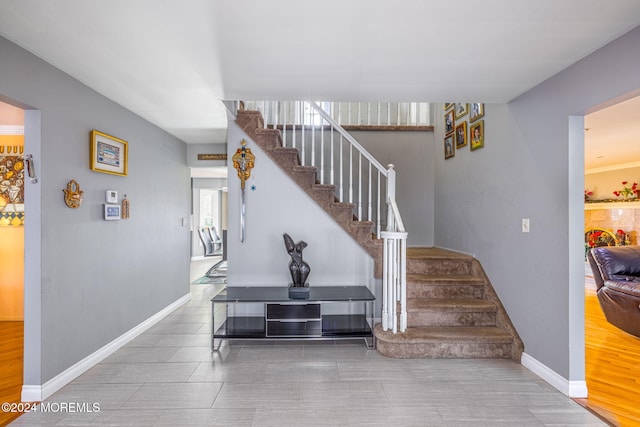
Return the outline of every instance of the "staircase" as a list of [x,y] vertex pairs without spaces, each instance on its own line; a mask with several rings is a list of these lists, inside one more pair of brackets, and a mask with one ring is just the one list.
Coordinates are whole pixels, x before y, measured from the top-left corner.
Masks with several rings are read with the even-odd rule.
[[335,195],[335,186],[317,183],[316,175],[318,168],[314,166],[304,166],[300,164],[298,148],[283,147],[281,131],[277,129],[265,129],[262,116],[259,111],[239,110],[236,117],[236,124],[288,175],[364,249],[374,259],[374,276],[379,279],[382,275],[383,241],[376,238],[372,231],[375,224],[370,221],[362,221],[353,216],[354,204],[337,201]]
[[505,358],[520,360],[523,345],[479,262],[470,256],[436,248],[407,248],[407,328],[405,332],[394,334],[390,331],[383,331],[380,325],[376,325],[375,332],[377,349],[382,355],[393,358]]
[[[354,204],[339,201],[335,194],[336,186],[318,183],[318,167],[301,164],[299,148],[283,146],[282,134],[279,129],[265,127],[261,111],[237,110],[236,124],[374,259],[374,277],[383,279],[383,289],[389,289],[392,295],[383,290],[384,298],[383,306],[389,304],[395,309],[394,301],[399,300],[397,313],[383,314],[383,321],[387,326],[384,331],[381,323],[375,326],[377,349],[384,356],[395,358],[507,358],[519,360],[523,349],[523,345],[479,262],[473,257],[436,248],[406,248],[406,331],[404,326],[402,310],[404,273],[403,261],[392,267],[388,263],[383,277],[383,252],[404,253],[404,245],[401,249],[385,235],[405,234],[387,230],[380,233],[384,240],[373,234],[375,222],[358,220]],[[397,209],[394,198],[389,196],[391,208]],[[399,319],[400,328],[396,328],[394,317]],[[399,219],[399,212],[390,216]]]

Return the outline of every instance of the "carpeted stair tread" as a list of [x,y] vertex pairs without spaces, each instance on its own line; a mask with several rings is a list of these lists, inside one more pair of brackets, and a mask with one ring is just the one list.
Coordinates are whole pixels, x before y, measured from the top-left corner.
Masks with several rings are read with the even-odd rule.
[[424,283],[441,282],[462,283],[460,282],[482,285],[484,281],[480,277],[470,274],[455,274],[457,275],[449,274],[448,275],[442,274],[425,274],[411,273],[406,275],[407,283]]
[[408,247],[407,250],[407,259],[431,259],[436,260],[440,259],[455,260],[469,260],[474,258],[472,256],[451,251],[445,249],[430,247]]
[[497,327],[489,326],[475,326],[471,327],[451,326],[436,326],[408,327],[405,332],[393,334],[391,330],[383,331],[380,325],[376,325],[376,339],[391,343],[404,344],[432,342],[461,342],[459,341],[471,342],[512,343],[513,337],[506,331]]
[[426,311],[467,312],[495,312],[497,309],[496,305],[489,301],[481,299],[464,299],[460,298],[456,299],[440,298],[436,299],[416,298],[407,299],[407,312]]

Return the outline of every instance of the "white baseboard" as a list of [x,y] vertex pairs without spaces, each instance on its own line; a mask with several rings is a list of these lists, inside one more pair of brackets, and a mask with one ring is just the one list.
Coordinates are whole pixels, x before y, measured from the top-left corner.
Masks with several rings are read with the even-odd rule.
[[22,385],[21,401],[26,402],[30,402],[43,401],[82,374],[106,358],[157,323],[169,314],[186,303],[192,298],[190,293],[180,298],[133,328],[64,371],[42,385]]
[[586,398],[588,393],[587,390],[586,381],[569,381],[545,365],[541,363],[526,353],[523,353],[521,357],[521,364],[562,393],[571,398]]

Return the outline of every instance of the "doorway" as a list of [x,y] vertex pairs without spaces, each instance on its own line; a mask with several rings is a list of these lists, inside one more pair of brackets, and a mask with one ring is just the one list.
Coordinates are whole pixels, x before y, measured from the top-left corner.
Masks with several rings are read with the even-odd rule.
[[[24,348],[24,286],[25,264],[24,258],[25,242],[24,224],[25,220],[25,205],[24,186],[26,174],[24,159],[24,110],[0,101],[0,316],[0,339],[3,350],[0,354],[0,378],[4,378],[0,386],[0,402],[20,402],[23,382]],[[0,413],[0,425],[9,420],[12,413]]]
[[[637,143],[637,136],[640,132],[640,97],[636,96],[608,106],[585,116],[585,152],[584,175],[585,201],[584,205],[585,251],[595,246],[640,244],[640,198],[635,190],[640,184],[640,150]],[[596,295],[596,286],[589,267],[585,265],[585,375],[589,393],[585,405],[616,425],[631,425],[640,421],[640,412],[636,403],[640,395],[640,387],[634,379],[640,375],[640,340],[616,328],[605,320]]]

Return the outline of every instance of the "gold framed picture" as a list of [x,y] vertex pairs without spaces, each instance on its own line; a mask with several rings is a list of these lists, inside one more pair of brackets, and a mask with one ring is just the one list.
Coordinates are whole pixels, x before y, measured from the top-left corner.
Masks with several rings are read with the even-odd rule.
[[444,158],[447,159],[453,157],[454,157],[455,153],[454,136],[453,134],[444,138]]
[[468,122],[464,121],[462,123],[458,125],[455,129],[456,149],[459,149],[464,146],[467,145],[467,123]]
[[484,116],[484,103],[471,103],[470,119],[470,122],[473,122],[479,119]]
[[128,174],[128,142],[93,129],[90,133],[90,169],[94,171],[111,174],[125,176]]
[[484,147],[484,120],[481,120],[476,123],[471,124],[469,133],[470,135],[470,149],[475,150]]
[[446,112],[444,116],[445,128],[445,135],[449,135],[449,134],[453,133],[455,127],[454,110],[449,110],[451,111]]
[[469,104],[467,103],[456,103],[455,106],[455,119],[457,120],[467,114],[469,110]]
[[450,109],[454,104],[455,103],[444,103],[444,107],[443,108],[445,111]]

